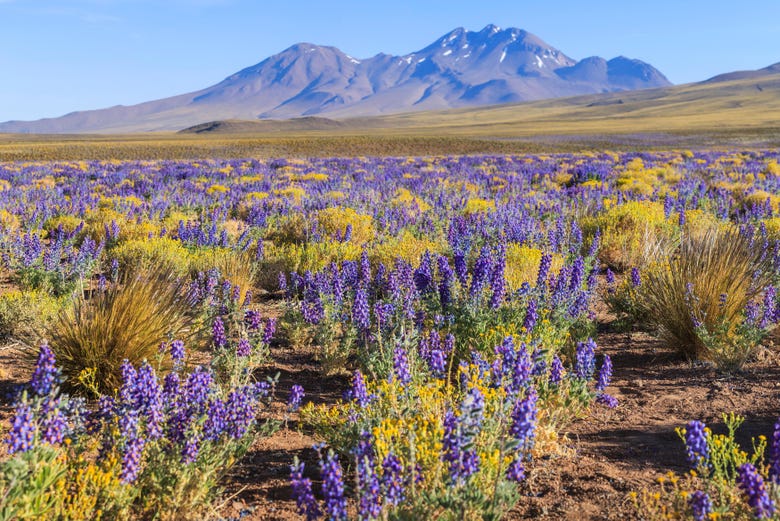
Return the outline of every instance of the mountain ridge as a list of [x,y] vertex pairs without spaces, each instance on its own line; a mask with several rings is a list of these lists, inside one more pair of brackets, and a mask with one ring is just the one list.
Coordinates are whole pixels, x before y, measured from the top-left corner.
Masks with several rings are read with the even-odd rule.
[[285,119],[318,116],[333,119],[485,105],[667,86],[672,85],[661,72],[643,61],[620,56],[607,60],[598,56],[576,61],[528,31],[515,28],[501,29],[491,24],[476,32],[457,27],[418,51],[399,56],[380,53],[369,58],[357,59],[334,47],[301,42],[233,74],[205,89],[133,105],[77,112],[30,122],[16,121],[0,123],[0,132],[60,133],[150,131],[176,130],[215,120]]

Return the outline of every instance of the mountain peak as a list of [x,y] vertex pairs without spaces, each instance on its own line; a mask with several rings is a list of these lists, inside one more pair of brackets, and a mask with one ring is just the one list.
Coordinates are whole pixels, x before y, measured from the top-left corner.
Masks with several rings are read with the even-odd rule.
[[228,77],[220,83],[196,92],[132,106],[74,113],[60,118],[29,123],[19,122],[0,124],[0,132],[70,132],[148,130],[176,130],[208,121],[259,118],[281,119],[324,115],[330,117],[369,116],[388,113],[502,103],[670,85],[667,79],[649,64],[620,56],[608,61],[595,56],[578,62],[526,30],[489,25],[476,32],[458,26],[422,49],[398,57],[381,53],[366,59],[357,59],[334,47],[300,42]]

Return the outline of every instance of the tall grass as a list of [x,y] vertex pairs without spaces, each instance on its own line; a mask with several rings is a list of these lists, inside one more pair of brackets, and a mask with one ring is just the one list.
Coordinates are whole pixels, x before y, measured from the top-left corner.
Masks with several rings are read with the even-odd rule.
[[96,291],[90,295],[82,294],[59,315],[47,331],[48,341],[57,358],[67,383],[75,388],[96,393],[111,393],[121,385],[120,364],[126,359],[136,366],[144,360],[152,360],[157,356],[161,343],[176,339],[187,341],[191,339],[198,329],[195,315],[186,301],[186,280],[175,277],[170,271],[152,270],[126,276],[124,280],[103,291]]
[[[772,281],[772,262],[750,239],[735,228],[712,227],[699,232],[683,234],[678,247],[671,257],[644,273],[640,294],[641,302],[648,323],[656,327],[660,336],[687,358],[712,360],[720,366],[740,366],[751,355],[756,345],[746,345],[738,339],[740,326],[744,321],[744,312],[748,303],[757,298]],[[719,341],[714,343],[712,334],[717,334]]]

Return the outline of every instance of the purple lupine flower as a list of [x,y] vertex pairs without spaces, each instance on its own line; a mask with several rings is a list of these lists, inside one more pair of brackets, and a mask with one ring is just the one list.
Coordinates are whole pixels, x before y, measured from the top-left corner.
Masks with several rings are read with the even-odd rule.
[[234,390],[229,393],[225,403],[225,411],[226,433],[234,439],[241,439],[246,433],[254,421],[256,415],[254,398],[251,385]]
[[451,300],[451,296],[453,277],[453,271],[449,264],[447,257],[443,256],[438,256],[438,268],[441,279],[439,285],[439,295],[442,308],[446,308],[449,304]]
[[180,364],[184,361],[185,353],[184,342],[180,340],[175,340],[171,342],[169,347],[170,351],[170,356],[176,366]]
[[441,349],[436,348],[431,350],[428,358],[430,370],[434,377],[439,378],[443,378],[446,371],[446,357],[445,352]]
[[392,505],[397,505],[404,500],[404,483],[402,474],[403,470],[400,459],[390,452],[382,463],[382,483],[385,493],[386,500]]
[[325,504],[325,509],[329,519],[333,521],[346,521],[347,517],[347,505],[344,495],[343,472],[337,456],[330,450],[328,454],[321,464],[321,475],[323,482],[322,487]]
[[593,375],[595,371],[595,354],[596,344],[590,337],[586,342],[578,342],[577,344],[575,358],[575,372],[578,378],[589,380]]
[[292,412],[296,411],[299,409],[302,400],[305,395],[304,388],[298,384],[294,384],[291,389],[288,401],[288,410]]
[[549,377],[549,383],[552,385],[558,385],[562,381],[564,369],[563,364],[558,356],[559,355],[554,355],[551,366]]
[[552,263],[552,255],[546,253],[541,256],[540,264],[537,276],[536,288],[543,288],[546,286],[547,280]]
[[200,448],[200,437],[196,434],[192,434],[186,438],[184,445],[181,450],[181,459],[183,463],[188,464],[195,462],[197,458]]
[[474,265],[470,289],[470,296],[473,298],[478,298],[482,292],[483,289],[493,268],[492,254],[491,249],[484,245]]
[[30,381],[30,386],[37,396],[45,396],[49,394],[55,386],[60,383],[60,372],[56,365],[54,354],[47,344],[41,344],[39,354],[35,369]]
[[[463,445],[466,445],[460,431],[460,427],[458,417],[451,411],[447,411],[443,422],[444,430],[442,442],[442,458],[448,467],[450,477],[455,485],[462,483],[478,469],[478,457],[474,451],[465,450]],[[473,455],[467,454],[473,452]]]
[[518,483],[522,482],[525,478],[525,469],[521,458],[517,457],[512,461],[507,469],[506,474],[507,479],[514,482]]
[[183,387],[183,401],[190,409],[199,413],[203,411],[208,400],[209,396],[212,392],[213,377],[211,373],[200,365],[192,372],[188,375]]
[[408,358],[406,350],[403,346],[397,345],[394,350],[394,374],[400,384],[404,385],[408,384],[412,378],[410,370]]
[[248,357],[251,353],[251,345],[250,341],[246,338],[241,338],[238,343],[236,349],[236,356],[240,358],[243,357]]
[[609,385],[611,380],[613,368],[612,364],[611,359],[606,353],[603,357],[602,365],[599,372],[598,379],[596,386],[596,391],[604,391]]
[[226,346],[227,342],[225,327],[221,317],[215,317],[212,327],[212,332],[213,344],[218,348],[222,348]]
[[126,441],[124,449],[122,452],[122,468],[120,472],[120,479],[122,483],[128,484],[132,483],[136,480],[140,470],[142,453],[144,446],[143,438],[137,436]]
[[530,382],[531,375],[533,368],[533,362],[525,344],[523,343],[517,350],[513,365],[511,366],[512,383],[509,389],[510,393],[517,393],[519,390],[528,386]]
[[291,481],[293,493],[299,514],[306,516],[306,521],[315,521],[319,519],[322,514],[318,503],[313,493],[311,479],[303,477],[304,462],[296,463],[291,466]]
[[209,403],[207,416],[203,426],[203,435],[206,440],[212,441],[217,440],[227,427],[227,413],[225,404],[222,400],[216,399]]
[[360,408],[364,408],[371,402],[371,398],[368,394],[364,378],[362,374],[358,369],[353,374],[351,389],[349,395],[350,399],[355,401]]
[[693,467],[697,467],[708,464],[709,460],[709,444],[708,446],[709,435],[705,428],[704,423],[694,420],[688,423],[685,430],[685,437],[687,456],[689,462]]
[[632,266],[630,275],[631,281],[632,286],[636,288],[640,286],[641,284],[641,277],[640,273],[639,268],[635,267],[633,267]]
[[270,343],[276,331],[277,325],[277,318],[269,318],[266,319],[262,337],[262,342],[267,345]]
[[616,408],[619,404],[618,399],[604,392],[598,394],[596,398],[596,402],[606,407],[611,409]]
[[531,299],[528,303],[526,314],[524,320],[523,326],[528,332],[532,331],[538,319],[537,307],[537,303],[535,299]]
[[580,256],[575,259],[572,267],[571,276],[569,284],[569,290],[572,291],[579,290],[585,277],[585,263],[583,258]]
[[706,521],[710,519],[708,515],[712,513],[712,503],[708,493],[701,491],[694,491],[688,499],[688,504],[692,511],[694,521]]
[[529,388],[524,398],[516,404],[512,413],[512,424],[510,428],[510,432],[523,448],[527,450],[531,448],[535,434],[537,414],[537,404],[538,396],[536,392],[533,388]]
[[416,289],[421,293],[425,293],[430,287],[433,280],[431,252],[426,251],[422,259],[419,267],[414,272],[413,278]]
[[374,469],[374,454],[372,444],[372,436],[367,432],[363,432],[355,452],[357,464],[358,496],[359,498],[358,509],[359,519],[370,520],[378,518],[382,510],[382,503],[381,490],[378,476]]
[[14,418],[7,440],[9,447],[9,454],[14,454],[18,452],[25,452],[33,449],[36,427],[32,410],[28,404],[21,403],[16,406]]
[[43,403],[41,409],[41,414],[43,418],[40,425],[41,439],[44,442],[50,444],[58,444],[62,443],[68,430],[67,419],[60,407],[60,404],[47,397]]
[[747,495],[748,503],[752,509],[755,516],[759,519],[767,519],[772,517],[775,511],[775,504],[770,497],[763,479],[757,469],[750,463],[745,463],[738,468],[738,475],[737,480],[740,489]]
[[264,242],[262,238],[258,238],[255,251],[255,259],[259,261],[264,259],[265,255],[265,249]]
[[443,349],[444,353],[448,356],[453,353],[455,345],[455,338],[453,334],[449,334],[444,338]]
[[605,277],[607,284],[612,285],[615,283],[615,276],[613,271],[609,268],[607,268],[605,273]]
[[370,311],[366,289],[362,286],[356,290],[352,311],[352,321],[361,331],[367,331],[370,326]]
[[461,286],[466,287],[468,271],[465,253],[459,251],[455,251],[453,256],[454,268],[455,273],[457,278],[461,285]]
[[769,461],[769,478],[776,483],[780,483],[780,419],[774,424],[774,430],[769,445],[769,453],[768,457]]

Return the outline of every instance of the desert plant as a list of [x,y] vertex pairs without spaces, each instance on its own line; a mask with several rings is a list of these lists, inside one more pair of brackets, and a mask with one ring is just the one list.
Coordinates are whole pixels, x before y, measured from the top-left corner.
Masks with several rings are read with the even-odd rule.
[[96,392],[113,392],[121,383],[121,363],[125,360],[138,364],[146,359],[153,359],[162,343],[172,340],[190,340],[198,329],[195,315],[186,300],[187,282],[164,270],[155,270],[126,275],[125,279],[102,291],[98,290],[91,295],[83,294],[74,299],[73,304],[61,312],[47,331],[48,340],[59,361],[68,385]]
[[32,291],[13,291],[0,295],[0,339],[15,338],[24,342],[33,343],[41,337],[47,325],[54,319],[66,299],[54,297],[43,291],[34,290]]
[[709,359],[726,369],[739,367],[754,351],[757,341],[746,342],[745,311],[749,304],[759,298],[771,282],[771,259],[753,246],[750,239],[735,228],[712,227],[699,233],[684,234],[675,253],[657,269],[647,271],[641,283],[640,299],[647,321],[657,328],[657,333],[689,359]]

